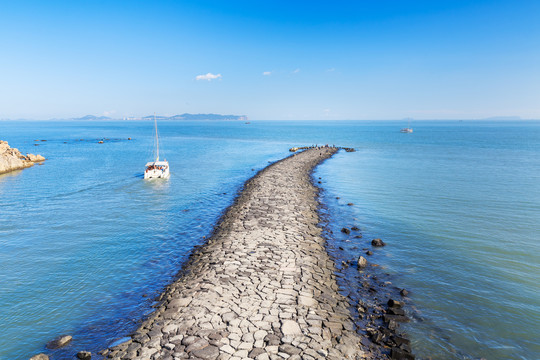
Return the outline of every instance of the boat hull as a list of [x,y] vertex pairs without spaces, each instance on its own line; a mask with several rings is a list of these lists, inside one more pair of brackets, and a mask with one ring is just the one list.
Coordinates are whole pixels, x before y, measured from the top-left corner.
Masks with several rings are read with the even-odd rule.
[[160,178],[164,179],[169,178],[170,174],[168,167],[167,169],[162,170],[158,169],[146,170],[144,174],[144,179],[156,179]]

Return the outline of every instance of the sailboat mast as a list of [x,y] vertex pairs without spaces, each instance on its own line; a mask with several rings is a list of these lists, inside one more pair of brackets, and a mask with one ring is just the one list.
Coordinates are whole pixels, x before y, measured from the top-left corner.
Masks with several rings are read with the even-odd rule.
[[156,138],[157,156],[156,161],[159,161],[159,139],[157,129],[157,120],[156,122],[155,112],[154,114],[155,132]]

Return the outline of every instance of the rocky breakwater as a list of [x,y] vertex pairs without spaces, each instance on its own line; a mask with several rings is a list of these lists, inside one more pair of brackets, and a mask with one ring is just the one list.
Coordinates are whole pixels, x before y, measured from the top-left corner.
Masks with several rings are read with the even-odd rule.
[[101,352],[106,357],[116,359],[253,359],[360,359],[364,356],[346,298],[339,294],[335,276],[335,267],[325,248],[325,241],[321,235],[317,210],[317,190],[311,182],[310,173],[315,166],[335,153],[337,148],[330,147],[303,151],[269,166],[245,184],[244,189],[235,202],[224,215],[209,241],[193,253],[184,269],[183,275],[164,292],[161,304],[126,342]]
[[18,149],[9,147],[8,142],[0,140],[0,174],[33,166],[37,162],[41,162],[45,160],[44,156],[31,154],[22,155]]

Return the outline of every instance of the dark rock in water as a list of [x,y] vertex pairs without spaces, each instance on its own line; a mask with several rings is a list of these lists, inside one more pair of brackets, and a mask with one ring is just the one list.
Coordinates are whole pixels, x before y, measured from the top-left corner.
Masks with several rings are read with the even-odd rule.
[[343,252],[344,248],[340,246],[339,246],[339,250],[342,250]]
[[380,238],[377,238],[372,240],[371,245],[377,247],[382,247],[386,245]]
[[388,308],[387,313],[393,315],[398,315],[405,316],[405,313],[403,309],[401,308]]
[[386,337],[389,337],[393,335],[392,331],[391,331],[387,328],[381,326],[378,330]]
[[336,197],[336,199],[340,199],[340,197]]
[[362,238],[362,235],[360,234],[358,235],[356,235],[355,238]]
[[362,256],[361,255],[358,259],[358,268],[361,269],[365,268],[367,265],[367,260]]
[[128,137],[128,140],[132,140],[132,138],[130,137]]
[[354,226],[350,229],[354,231],[359,231],[360,229],[358,227]]
[[321,181],[318,181],[319,184],[321,184]]
[[402,337],[396,336],[395,337],[394,335],[393,340],[399,348],[400,347],[404,345],[406,345],[410,346],[410,340],[407,339]]
[[83,360],[91,360],[91,352],[85,351],[81,351],[77,353],[77,358]]
[[46,347],[50,349],[55,349],[63,347],[70,343],[72,340],[72,336],[68,335],[63,335],[53,340],[48,343],[47,343]]
[[353,204],[355,203],[349,203],[346,205],[351,206],[355,205]]
[[371,251],[367,251],[366,253],[367,255],[371,255],[374,253]]
[[382,342],[384,338],[383,334],[377,331],[376,331],[371,334],[370,335],[371,340],[376,343],[380,343]]
[[[40,353],[40,354],[35,355],[30,358],[29,360],[49,360],[49,356],[45,355],[47,354]],[[37,139],[36,141],[38,141]]]
[[388,329],[393,330],[391,331],[395,331],[398,327],[398,324],[394,320],[390,320],[387,325]]
[[404,302],[398,301],[393,299],[389,299],[387,304],[388,304],[389,307],[393,307],[402,308],[404,306]]
[[350,230],[347,228],[342,228],[341,231],[342,232],[346,234],[350,234]]
[[395,315],[385,314],[383,317],[384,322],[388,323],[389,322],[393,320],[393,321],[398,322],[409,322],[409,319],[405,316]]
[[402,289],[400,292],[401,297],[402,296],[406,296],[408,295],[408,291],[406,289]]
[[392,348],[390,356],[391,359],[402,360],[413,360],[415,359],[413,355],[402,350],[394,347],[395,348]]

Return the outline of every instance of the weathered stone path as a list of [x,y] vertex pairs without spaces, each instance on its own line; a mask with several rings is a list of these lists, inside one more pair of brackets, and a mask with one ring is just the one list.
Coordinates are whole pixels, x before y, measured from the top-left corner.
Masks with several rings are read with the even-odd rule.
[[186,266],[186,275],[170,285],[163,297],[163,303],[141,326],[129,341],[103,352],[108,358],[125,359],[358,359],[365,358],[348,309],[347,300],[338,293],[334,273],[334,264],[327,254],[318,224],[316,189],[311,183],[310,172],[316,165],[336,152],[335,147],[306,150],[270,166],[246,183],[244,190],[225,215],[207,244],[196,251]]

